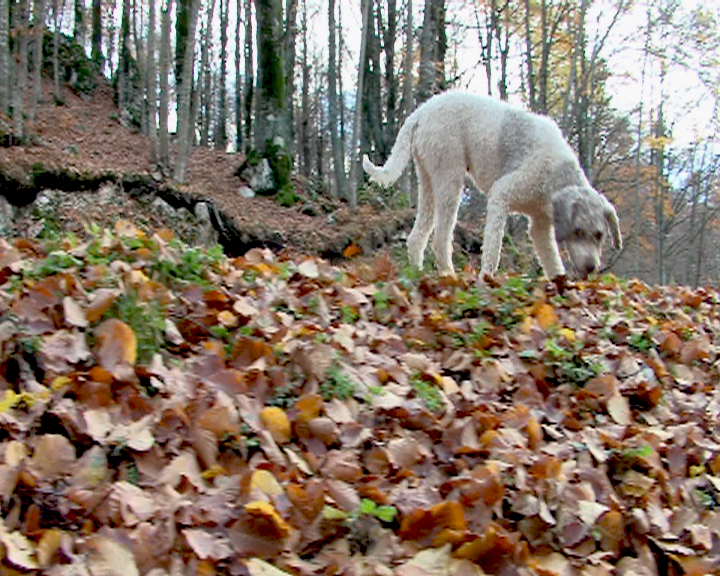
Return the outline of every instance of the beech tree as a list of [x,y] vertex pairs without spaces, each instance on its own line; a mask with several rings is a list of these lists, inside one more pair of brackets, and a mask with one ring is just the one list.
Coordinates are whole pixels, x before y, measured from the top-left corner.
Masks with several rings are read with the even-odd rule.
[[9,42],[9,4],[10,0],[0,0],[0,113],[7,114],[10,101],[10,65]]
[[[102,39],[102,0],[92,0],[92,58],[99,66],[101,71],[103,66]],[[150,0],[151,4],[155,0]]]
[[29,0],[19,0],[17,6],[18,22],[19,32],[17,40],[18,48],[18,62],[16,66],[16,87],[14,91],[14,99],[13,112],[15,132],[16,137],[23,138],[25,134],[25,92],[28,70],[28,50],[29,4]]
[[146,88],[148,108],[148,132],[151,143],[151,162],[156,164],[157,160],[157,73],[155,48],[156,28],[156,11],[155,0],[149,0],[149,6],[147,38]]
[[329,121],[334,172],[335,176],[335,188],[339,197],[347,198],[347,185],[344,159],[340,142],[338,120],[337,74],[336,61],[336,39],[335,16],[335,0],[328,0],[328,11],[329,37],[328,46],[329,50],[328,67],[328,93]]
[[34,43],[33,54],[33,95],[31,113],[31,118],[35,120],[38,106],[42,98],[42,68],[43,48],[45,12],[45,0],[35,0],[33,6],[33,39]]
[[179,182],[185,182],[187,162],[194,134],[191,101],[191,94],[193,82],[194,55],[196,27],[201,0],[192,0],[188,8],[188,27],[185,47],[183,57],[182,80],[179,84],[179,89],[177,97],[178,101],[177,138],[177,150],[173,178]]
[[289,181],[293,163],[289,146],[291,135],[290,119],[287,98],[287,85],[283,42],[284,26],[282,0],[256,0],[258,63],[255,138],[255,148],[268,159],[272,168],[277,188],[281,190]]
[[162,10],[161,35],[159,61],[159,76],[160,102],[158,124],[159,122],[159,164],[164,169],[168,169],[170,165],[168,120],[169,114],[169,83],[168,78],[170,70],[171,47],[170,45],[171,23],[171,16],[173,0],[165,0],[165,4]]

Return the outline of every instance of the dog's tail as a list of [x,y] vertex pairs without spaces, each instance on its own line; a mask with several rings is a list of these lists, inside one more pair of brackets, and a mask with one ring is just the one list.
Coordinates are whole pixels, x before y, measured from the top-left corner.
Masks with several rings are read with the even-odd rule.
[[412,114],[403,125],[400,130],[390,156],[383,167],[378,167],[371,162],[367,155],[363,155],[363,168],[372,180],[384,187],[387,187],[399,179],[410,160],[412,144],[412,137],[417,120],[417,114]]

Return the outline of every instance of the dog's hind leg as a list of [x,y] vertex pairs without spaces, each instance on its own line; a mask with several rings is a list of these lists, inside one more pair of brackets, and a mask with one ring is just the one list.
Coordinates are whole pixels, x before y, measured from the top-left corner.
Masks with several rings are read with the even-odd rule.
[[434,198],[430,177],[420,161],[416,158],[416,169],[419,184],[417,213],[412,230],[407,239],[407,243],[409,258],[412,264],[420,269],[423,268],[424,253],[429,239],[435,225]]
[[551,218],[543,216],[533,216],[530,221],[529,234],[533,242],[535,250],[537,254],[545,274],[548,280],[552,280],[557,277],[565,275],[565,270],[561,258],[556,240]]
[[438,269],[441,274],[455,274],[452,260],[452,246],[454,230],[456,225],[458,210],[461,198],[462,179],[447,178],[441,183],[437,183],[435,203],[436,222],[432,244],[433,251],[437,260]]

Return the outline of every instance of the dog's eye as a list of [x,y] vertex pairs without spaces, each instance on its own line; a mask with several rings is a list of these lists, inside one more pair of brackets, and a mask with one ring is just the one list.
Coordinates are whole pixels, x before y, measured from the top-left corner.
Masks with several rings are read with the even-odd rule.
[[601,243],[603,239],[603,233],[598,231],[594,234],[595,240],[599,243]]
[[585,231],[581,228],[576,228],[574,231],[574,233],[575,237],[579,238],[583,238],[585,235]]

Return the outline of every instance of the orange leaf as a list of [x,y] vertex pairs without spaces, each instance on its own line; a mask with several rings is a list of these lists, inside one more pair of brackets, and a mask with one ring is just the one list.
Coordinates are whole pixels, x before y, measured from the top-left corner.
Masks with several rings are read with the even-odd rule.
[[103,322],[96,330],[96,337],[99,344],[97,355],[101,366],[110,372],[117,366],[124,363],[131,365],[135,364],[137,353],[137,342],[136,337],[132,329],[125,323],[118,319],[111,318]]
[[352,258],[362,253],[362,248],[355,242],[353,242],[343,250],[343,256],[346,258]]

